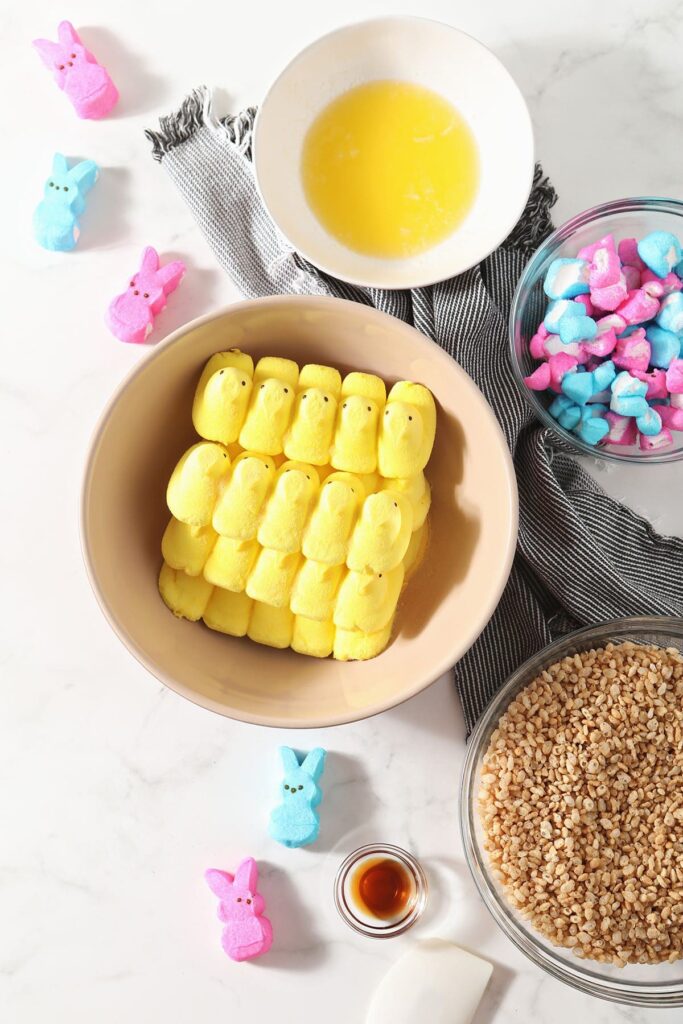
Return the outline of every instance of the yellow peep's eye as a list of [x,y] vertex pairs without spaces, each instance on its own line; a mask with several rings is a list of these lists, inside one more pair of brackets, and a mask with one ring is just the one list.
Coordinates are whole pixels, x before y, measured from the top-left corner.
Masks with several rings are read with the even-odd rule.
[[329,400],[328,396],[324,396],[324,401],[327,403]]

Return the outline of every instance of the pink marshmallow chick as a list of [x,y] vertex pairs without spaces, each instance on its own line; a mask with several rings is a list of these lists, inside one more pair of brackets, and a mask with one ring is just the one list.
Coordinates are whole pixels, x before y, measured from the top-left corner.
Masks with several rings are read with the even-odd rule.
[[673,442],[673,437],[670,430],[664,426],[661,431],[655,435],[650,435],[640,434],[639,443],[641,450],[646,451],[651,451],[671,445]]
[[628,370],[647,370],[650,362],[651,346],[645,335],[645,329],[639,328],[629,335],[618,339],[612,356],[612,360],[617,368]]
[[555,391],[559,393],[561,389],[561,383],[564,376],[568,373],[575,371],[578,361],[575,357],[565,352],[560,352],[550,356],[547,364],[550,376],[549,386]]
[[596,321],[597,331],[597,336],[599,336],[607,331],[613,330],[617,336],[624,331],[627,325],[624,319],[619,314],[612,312],[600,318]]
[[543,391],[547,389],[550,385],[551,377],[551,370],[548,362],[543,362],[528,376],[523,379],[528,388],[532,390]]
[[627,288],[629,292],[638,289],[641,285],[641,273],[637,268],[625,265],[622,268]]
[[78,117],[85,119],[99,119],[105,117],[117,103],[119,94],[107,71],[84,46],[72,24],[63,20],[58,27],[58,43],[43,39],[34,39],[33,44],[47,68],[51,70],[57,84],[71,102]]
[[219,898],[218,917],[226,925],[222,935],[222,949],[234,961],[243,961],[265,954],[272,945],[272,926],[270,920],[263,915],[264,900],[257,890],[258,872],[256,861],[249,856],[240,863],[234,876],[222,870],[210,869],[206,871],[205,877],[210,889]]
[[646,270],[646,265],[639,255],[637,247],[637,241],[634,237],[620,240],[618,247],[618,255],[623,265],[632,267],[642,272]]
[[604,436],[603,442],[617,445],[634,445],[638,437],[638,432],[634,418],[620,415],[611,411],[605,412],[605,419],[609,422],[610,428],[608,434]]
[[683,358],[678,358],[672,360],[666,372],[666,384],[668,391],[672,394],[683,394]]
[[683,431],[683,408],[678,408],[671,406],[658,406],[657,411],[659,414],[663,425],[670,430]]
[[628,325],[638,324],[654,318],[659,310],[660,304],[657,298],[650,295],[644,288],[629,292],[626,299],[617,309],[617,313],[625,319]]
[[595,338],[587,342],[583,342],[583,347],[586,352],[593,356],[604,358],[610,355],[616,346],[617,342],[617,337],[614,329],[611,328],[601,333],[598,333]]
[[619,279],[615,283],[601,287],[591,287],[590,295],[592,303],[602,310],[613,311],[617,309],[626,298],[628,293],[625,278],[623,272],[620,272]]
[[609,286],[617,284],[622,276],[621,263],[614,248],[600,247],[595,250],[590,264],[589,275],[589,282],[591,290],[602,290]]
[[662,289],[660,295],[666,295],[670,294],[674,291],[680,291],[683,287],[683,283],[676,273],[671,271],[667,274],[665,278],[659,278],[651,269],[647,268],[641,273],[641,285],[646,285],[659,284]]
[[[643,291],[647,293],[650,297],[661,298],[664,294],[664,288],[663,283],[659,280],[654,280],[652,281],[647,281],[641,285]],[[642,281],[642,274],[641,279]]]
[[585,315],[593,317],[595,311],[589,295],[587,294],[582,294],[575,297],[575,301],[581,304],[585,307]]
[[165,307],[167,295],[177,287],[185,272],[185,264],[181,261],[173,261],[160,267],[158,252],[152,247],[147,247],[143,252],[140,269],[130,280],[129,288],[123,293],[114,298],[108,308],[106,316],[107,325],[114,336],[125,342],[140,344],[144,342],[153,329],[154,317]]
[[577,254],[578,258],[584,259],[592,261],[595,254],[599,249],[604,249],[616,252],[613,235],[609,234],[602,237],[595,242],[581,248]]
[[547,358],[544,345],[546,340],[549,336],[549,332],[541,322],[536,332],[529,341],[529,352],[534,359],[542,360]]
[[649,386],[645,396],[648,400],[657,399],[664,399],[668,397],[668,391],[666,385],[666,374],[664,370],[655,368],[651,372],[647,372],[640,370],[632,370],[631,375],[644,382]]

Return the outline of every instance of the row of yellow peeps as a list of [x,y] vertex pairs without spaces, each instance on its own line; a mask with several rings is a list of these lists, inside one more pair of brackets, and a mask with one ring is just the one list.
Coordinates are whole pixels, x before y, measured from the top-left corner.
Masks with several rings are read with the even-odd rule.
[[[401,586],[420,561],[425,546],[427,529],[426,524],[413,533],[403,563],[388,576],[382,597],[376,593],[378,577],[354,573],[339,567],[323,566],[320,575],[313,561],[304,561],[296,578],[299,585],[289,605],[277,606],[250,596],[245,590],[235,591],[214,584],[202,574],[192,575],[164,561],[159,578],[159,590],[167,606],[178,616],[194,621],[201,618],[209,628],[237,637],[247,637],[256,642],[280,649],[290,647],[299,653],[320,658],[332,656],[338,660],[366,660],[379,655],[389,642]],[[312,571],[315,580],[306,579],[305,571]],[[359,623],[372,628],[359,629]],[[331,597],[338,592],[336,601]]]
[[354,372],[343,378],[335,368],[309,364],[300,369],[292,360],[266,356],[254,366],[251,357],[235,349],[213,355],[203,370],[194,398],[193,421],[201,439],[183,454],[169,480],[166,500],[172,516],[162,539],[163,564],[159,579],[160,594],[173,613],[226,633],[315,656],[345,660],[373,658],[388,644],[401,590],[425,549],[431,492],[423,470],[434,442],[435,408],[431,394],[422,385],[399,381],[387,396],[384,382],[374,375]]
[[199,437],[228,446],[237,442],[242,449],[273,457],[283,453],[287,459],[356,474],[380,473],[384,477],[409,478],[423,470],[429,459],[435,438],[436,412],[433,397],[425,386],[407,381],[396,382],[387,396],[385,383],[372,373],[350,372],[343,380],[337,368],[310,363],[300,369],[294,361],[279,357],[262,357],[255,366],[249,355],[234,349],[213,355],[204,368],[197,387],[193,405],[193,422]]
[[[357,571],[378,572],[393,570],[403,559],[412,532],[424,524],[431,501],[430,488],[423,471],[410,478],[384,478],[376,474],[355,475],[288,460],[276,467],[273,457],[242,451],[232,463],[228,449],[214,442],[198,442],[183,455],[172,474],[167,489],[167,504],[175,520],[192,530],[204,530],[195,538],[200,551],[212,535],[217,554],[240,543],[288,554],[301,552],[305,557],[327,565],[344,565]],[[179,535],[180,526],[175,526],[173,536]]]

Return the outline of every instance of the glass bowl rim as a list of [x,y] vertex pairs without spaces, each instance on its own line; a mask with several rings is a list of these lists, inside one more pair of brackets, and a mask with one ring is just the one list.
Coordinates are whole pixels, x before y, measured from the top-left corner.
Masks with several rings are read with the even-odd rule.
[[615,214],[642,211],[654,211],[671,214],[683,218],[683,200],[673,198],[648,196],[622,198],[593,206],[568,219],[543,240],[530,257],[517,283],[511,305],[508,320],[509,349],[513,375],[518,386],[537,419],[578,453],[609,461],[625,463],[632,465],[665,464],[683,459],[683,445],[679,450],[655,452],[641,457],[596,445],[588,445],[576,435],[566,430],[551,416],[532,390],[525,383],[516,348],[516,329],[520,318],[522,296],[549,252],[556,244],[565,242],[581,227]]
[[485,854],[475,838],[476,796],[474,792],[477,764],[484,749],[484,741],[525,680],[531,681],[542,668],[554,663],[572,648],[586,650],[610,641],[611,635],[631,632],[656,632],[671,637],[672,645],[683,649],[683,618],[675,616],[635,616],[613,619],[594,625],[582,627],[560,637],[524,661],[508,678],[481,715],[468,741],[462,771],[460,789],[460,832],[466,861],[477,890],[487,909],[508,939],[526,956],[546,973],[578,990],[603,999],[627,1005],[660,1008],[683,1006],[683,976],[674,982],[651,982],[605,977],[585,965],[593,965],[596,961],[576,959],[576,965],[564,961],[552,947],[547,948],[531,929],[523,929],[491,881]]

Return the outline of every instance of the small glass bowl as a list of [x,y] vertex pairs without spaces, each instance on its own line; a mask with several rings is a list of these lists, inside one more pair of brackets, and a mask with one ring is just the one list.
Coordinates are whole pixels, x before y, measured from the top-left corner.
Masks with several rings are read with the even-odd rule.
[[552,976],[583,992],[619,1003],[650,1007],[683,1007],[683,960],[655,965],[628,965],[622,968],[574,956],[570,950],[553,945],[530,925],[508,901],[503,889],[493,876],[483,844],[483,834],[478,809],[481,769],[491,736],[504,712],[520,691],[537,677],[544,669],[568,656],[613,643],[628,641],[683,650],[683,619],[671,617],[622,618],[576,631],[551,644],[521,666],[507,681],[486,709],[469,740],[463,770],[460,800],[460,819],[465,855],[477,888],[490,913],[506,935],[528,958]]
[[511,307],[509,322],[512,368],[516,381],[537,417],[576,450],[583,454],[634,464],[672,462],[683,458],[683,432],[674,433],[674,443],[669,447],[650,452],[643,451],[638,447],[621,447],[613,445],[590,445],[560,426],[547,410],[551,400],[547,394],[529,389],[523,380],[539,363],[529,354],[528,344],[543,317],[548,300],[543,291],[543,282],[550,263],[556,258],[576,256],[577,250],[611,232],[617,242],[623,238],[640,237],[654,230],[668,231],[683,237],[683,202],[675,199],[647,197],[621,199],[600,205],[579,214],[566,222],[545,240],[535,253],[526,267],[518,284]]
[[[340,915],[349,926],[363,935],[382,938],[392,937],[403,934],[421,917],[427,902],[428,888],[427,878],[420,864],[411,854],[399,847],[387,844],[368,844],[357,849],[347,856],[340,866],[335,877],[334,888],[335,904]],[[369,916],[366,918],[355,909],[348,895],[347,889],[355,868],[364,860],[378,857],[396,860],[404,868],[411,880],[413,889],[401,919],[392,921],[371,920]]]

